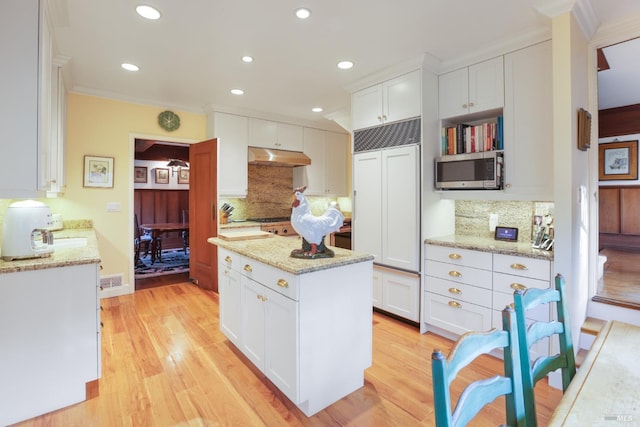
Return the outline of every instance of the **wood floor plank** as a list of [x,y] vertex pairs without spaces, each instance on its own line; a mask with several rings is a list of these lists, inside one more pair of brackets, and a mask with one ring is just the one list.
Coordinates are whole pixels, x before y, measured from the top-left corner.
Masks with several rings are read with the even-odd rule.
[[[373,364],[365,373],[365,386],[311,417],[307,417],[272,384],[219,330],[218,295],[188,283],[145,288],[132,294],[103,300],[102,358],[103,362],[99,397],[20,423],[16,426],[181,426],[288,426],[299,427],[354,426],[432,426],[434,422],[431,377],[431,352],[436,347],[448,353],[453,343],[445,338],[429,333],[421,335],[415,327],[378,313],[373,314]],[[484,355],[461,373],[460,381],[452,383],[452,394],[460,393],[466,382],[500,372],[503,362]],[[536,386],[539,426],[544,426],[561,395],[561,391],[550,388],[544,381]],[[499,398],[483,411],[469,426],[497,425],[504,422],[504,398]]]

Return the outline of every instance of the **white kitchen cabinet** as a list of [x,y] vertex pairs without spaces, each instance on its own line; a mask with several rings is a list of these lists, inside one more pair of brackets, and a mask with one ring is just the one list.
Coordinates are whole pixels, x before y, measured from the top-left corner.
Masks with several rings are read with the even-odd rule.
[[7,425],[86,400],[86,383],[97,379],[101,376],[100,359],[101,344],[100,339],[99,279],[97,263],[80,265],[0,274],[0,340],[2,344],[2,362],[0,366],[0,401],[3,409],[0,413],[0,425]]
[[311,158],[311,165],[294,168],[293,174],[294,178],[294,187],[306,186],[305,194],[319,196],[342,196],[347,195],[347,164],[349,144],[349,136],[345,134],[304,127],[304,153]]
[[388,312],[415,322],[419,322],[420,283],[420,279],[419,275],[386,268],[378,266],[374,266],[374,295],[376,295],[376,284],[378,294],[374,299],[374,306]]
[[[218,247],[221,316],[220,329],[268,379],[308,416],[312,415],[363,385],[364,371],[371,363],[371,325],[372,317],[370,301],[372,265],[371,261],[341,266],[295,275],[236,252]],[[237,289],[227,292],[235,280],[228,279],[234,275],[225,273],[227,269],[234,270],[240,277],[240,298]],[[240,333],[236,334],[238,318],[229,315],[240,317]],[[335,351],[338,347],[345,351]]]
[[218,196],[223,197],[237,197],[242,198],[246,197],[248,188],[248,154],[249,118],[225,113],[214,112],[210,130],[207,132],[213,137],[218,138]]
[[504,155],[504,172],[505,192],[524,200],[553,200],[553,136],[552,61],[551,42],[548,41],[505,55],[505,86],[504,131],[505,146]]
[[292,151],[303,151],[303,128],[300,126],[284,123],[265,120],[254,118],[249,118],[249,145],[258,147],[278,149]]
[[374,86],[352,93],[352,129],[356,130],[420,116],[422,104],[421,78],[420,69],[397,77]]
[[439,76],[439,117],[443,119],[502,108],[504,104],[504,80],[503,57],[501,56],[471,66],[447,73]]
[[419,271],[420,238],[419,219],[420,201],[419,147],[414,145],[378,151],[358,153],[354,154],[354,170],[353,174],[354,198],[353,233],[354,250],[374,255],[377,263],[410,271]]

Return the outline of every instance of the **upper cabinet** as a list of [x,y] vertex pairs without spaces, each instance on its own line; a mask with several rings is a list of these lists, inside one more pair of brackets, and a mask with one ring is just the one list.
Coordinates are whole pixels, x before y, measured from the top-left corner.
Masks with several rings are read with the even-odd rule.
[[247,152],[249,129],[249,118],[225,113],[215,112],[211,124],[212,130],[208,133],[218,139],[219,154],[218,175],[218,196],[223,197],[246,197],[248,186],[248,167]]
[[353,130],[366,128],[420,116],[421,112],[421,100],[422,94],[420,76],[420,70],[416,70],[374,86],[352,93],[352,126]]
[[293,151],[303,151],[303,129],[301,126],[259,119],[253,118],[249,118],[249,145],[258,147],[269,148]]
[[505,141],[504,160],[505,169],[504,173],[505,193],[522,199],[539,200],[553,200],[553,127],[552,59],[551,42],[547,41],[505,55],[505,86],[504,137]]
[[498,57],[480,63],[439,76],[439,117],[443,119],[482,112],[502,108],[504,104],[504,84],[503,57]]
[[0,94],[0,124],[3,130],[3,150],[10,152],[12,159],[0,170],[0,198],[15,198],[42,197],[46,191],[61,192],[64,185],[64,103],[65,94],[61,76],[61,66],[53,61],[53,46],[50,26],[44,2],[36,0],[8,0],[3,6],[12,12],[3,14],[0,18],[0,38],[12,41],[3,43],[0,52],[3,59],[0,65]]
[[294,187],[306,186],[305,194],[319,196],[346,196],[348,191],[347,167],[349,144],[349,136],[345,134],[304,127],[304,153],[311,158],[311,165],[294,168]]

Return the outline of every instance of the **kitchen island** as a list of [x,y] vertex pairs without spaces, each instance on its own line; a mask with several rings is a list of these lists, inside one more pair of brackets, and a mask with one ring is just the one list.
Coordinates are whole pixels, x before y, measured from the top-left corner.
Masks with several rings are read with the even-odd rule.
[[372,308],[373,256],[333,247],[336,257],[312,260],[290,258],[290,252],[301,247],[302,239],[271,236],[266,238],[236,241],[227,241],[220,238],[209,238],[209,242],[218,246],[220,309],[220,328],[230,341],[257,367],[307,416],[311,416],[364,385],[364,371],[372,364]]

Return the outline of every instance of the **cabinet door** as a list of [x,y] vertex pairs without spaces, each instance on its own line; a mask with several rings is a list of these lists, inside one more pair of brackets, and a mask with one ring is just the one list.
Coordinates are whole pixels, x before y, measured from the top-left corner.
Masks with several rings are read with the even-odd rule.
[[327,132],[325,134],[325,161],[324,176],[326,195],[337,196],[346,196],[348,193],[348,186],[347,169],[349,146],[349,139],[348,135],[335,132]]
[[439,89],[439,117],[442,119],[463,115],[468,113],[468,67],[440,75],[438,79]]
[[278,124],[276,122],[253,118],[249,118],[249,137],[250,145],[253,146],[267,148],[278,148]]
[[491,329],[492,321],[492,308],[484,307],[435,294],[427,291],[425,294],[424,322],[438,327],[459,335],[463,334],[469,331],[485,331]]
[[352,128],[355,130],[375,126],[383,123],[382,112],[382,85],[380,84],[353,93],[352,98]]
[[398,272],[392,272],[385,269],[382,273],[382,286],[383,300],[382,309],[412,321],[418,322],[419,318],[420,282],[420,277],[415,274],[406,274]]
[[247,155],[249,118],[245,117],[217,112],[214,115],[214,135],[218,140],[219,145],[218,168],[218,192],[219,196],[233,197],[246,197],[248,185],[248,171]]
[[421,116],[421,93],[420,70],[416,71],[403,75],[383,83],[383,119],[385,123]]
[[504,157],[504,172],[505,192],[518,196],[523,200],[553,200],[553,159],[552,152],[553,130],[551,41],[532,46],[506,55],[505,60]]
[[266,294],[267,288],[243,275],[241,275],[242,291],[242,332],[241,349],[247,358],[259,369],[264,372],[265,366],[265,320],[267,307],[266,302],[267,298]]
[[277,148],[284,150],[295,151],[303,151],[303,128],[300,126],[283,123],[277,123]]
[[419,226],[420,210],[420,194],[419,151],[417,146],[406,146],[382,151],[382,264],[412,271],[419,271],[420,251],[420,230]]
[[383,307],[383,300],[382,277],[382,273],[379,269],[373,268],[373,306],[382,309]]
[[240,273],[229,268],[222,262],[219,267],[220,319],[220,329],[231,342],[239,348],[241,347],[242,317],[242,298]]
[[380,151],[360,153],[354,155],[353,184],[354,195],[353,204],[352,236],[355,251],[372,254],[377,262],[382,262],[382,216],[381,212],[382,204],[381,190],[382,186],[381,167],[382,155]]
[[299,361],[298,357],[299,335],[298,303],[280,294],[269,289],[265,289],[266,316],[264,320],[265,336],[265,364],[264,373],[285,395],[295,403],[299,403],[298,394],[298,383]]
[[469,113],[484,111],[501,108],[504,106],[504,72],[503,57],[501,56],[469,67],[469,71],[468,75],[469,79]]

